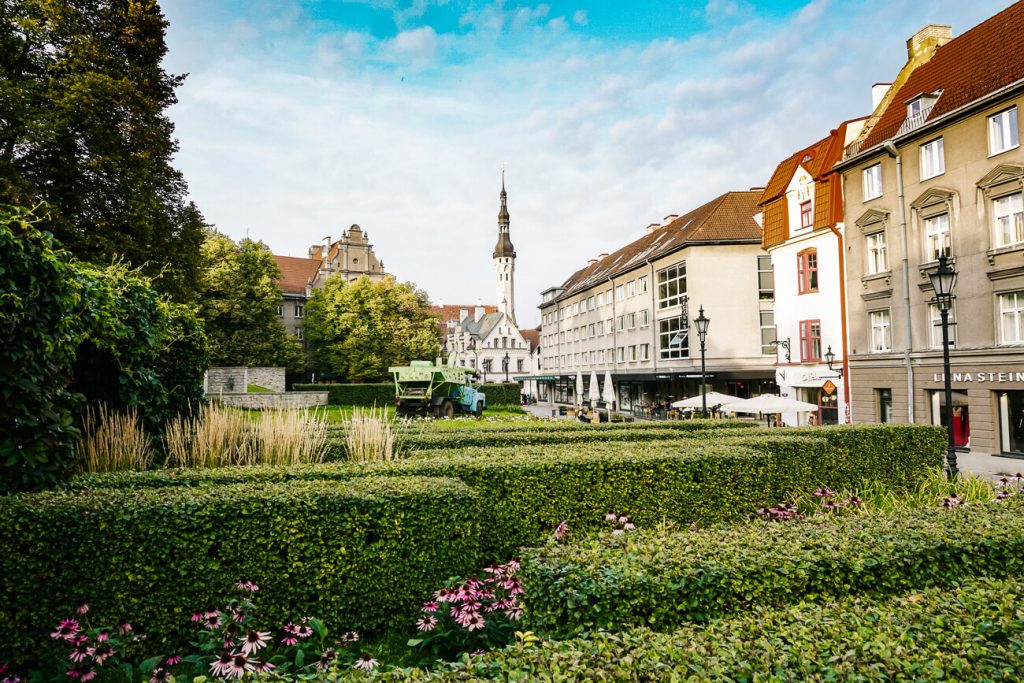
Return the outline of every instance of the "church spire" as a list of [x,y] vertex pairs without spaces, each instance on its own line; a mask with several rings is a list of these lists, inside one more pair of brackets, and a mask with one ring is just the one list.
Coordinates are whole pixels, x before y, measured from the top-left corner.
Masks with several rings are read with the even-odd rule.
[[503,168],[502,173],[502,183],[500,195],[500,207],[498,217],[499,232],[508,232],[510,220],[510,217],[507,208],[507,193],[505,187],[505,172]]
[[498,240],[492,256],[492,260],[495,268],[499,311],[505,314],[515,325],[514,282],[514,275],[516,254],[510,238],[509,226],[510,219],[507,207],[507,193],[505,187],[503,169],[500,197],[500,207],[498,215]]
[[507,194],[504,179],[505,173],[503,169],[502,174],[502,183],[500,195],[500,207],[498,215],[498,240],[492,258],[505,257],[515,258],[516,255],[510,239],[510,216],[507,207]]

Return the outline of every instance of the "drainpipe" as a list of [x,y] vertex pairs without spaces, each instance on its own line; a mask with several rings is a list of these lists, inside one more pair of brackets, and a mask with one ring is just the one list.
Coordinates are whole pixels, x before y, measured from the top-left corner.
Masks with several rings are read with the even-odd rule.
[[658,358],[659,354],[657,346],[657,336],[655,323],[656,305],[655,295],[656,291],[654,266],[650,259],[645,259],[650,271],[649,290],[651,294],[651,306],[648,318],[648,324],[651,331],[650,340],[651,357],[653,373],[656,376],[658,368]]
[[[842,362],[843,372],[843,390],[845,405],[844,413],[848,410],[852,419],[852,407],[850,403],[850,377],[848,361],[848,343],[845,265],[845,251],[843,233],[838,229],[836,224],[831,224],[829,228],[837,238],[838,249],[840,280],[840,309],[842,313],[841,324],[841,345],[843,356]],[[845,413],[843,417],[845,422]]]
[[[618,374],[617,337],[618,329],[616,315],[616,307],[615,286],[613,277],[609,277],[607,281],[610,285],[610,289],[612,296],[612,319],[613,340],[612,357],[611,361],[616,375]],[[616,400],[613,404],[615,409],[619,409],[617,392],[618,386],[613,381],[613,389],[616,393]]]
[[903,256],[902,261],[902,278],[904,309],[904,330],[906,341],[904,352],[904,359],[907,376],[907,396],[908,423],[915,423],[914,402],[915,398],[913,369],[911,363],[912,331],[909,274],[909,253],[906,214],[904,200],[904,190],[902,174],[902,157],[891,139],[882,144],[887,153],[895,159],[896,165],[897,192],[898,198],[898,215]]

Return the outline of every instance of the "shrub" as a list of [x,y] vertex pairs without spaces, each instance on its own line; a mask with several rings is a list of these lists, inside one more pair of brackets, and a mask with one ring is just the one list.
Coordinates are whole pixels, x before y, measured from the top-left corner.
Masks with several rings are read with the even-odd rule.
[[351,418],[344,420],[345,432],[345,449],[346,459],[353,462],[389,461],[395,459],[396,455],[393,421],[387,417],[387,408],[371,408],[364,410],[355,406]]
[[421,599],[449,576],[468,573],[476,565],[477,515],[474,495],[466,486],[450,479],[400,478],[364,478],[354,481],[313,481],[278,484],[252,483],[188,489],[138,489],[22,494],[0,500],[0,661],[24,660],[46,641],[50,619],[88,601],[97,621],[113,623],[124,616],[146,626],[149,646],[157,651],[184,646],[188,639],[189,616],[196,607],[220,603],[239,576],[263,586],[261,613],[274,622],[299,614],[318,614],[333,628],[378,629],[393,623],[410,623],[420,606]]
[[[785,608],[753,607],[749,613],[666,634],[639,629],[618,633],[601,632],[585,639],[523,644],[473,657],[437,671],[395,671],[377,676],[380,680],[435,681],[491,680],[506,681],[640,680],[733,681],[972,681],[1017,680],[1024,665],[1024,618],[1020,610],[1024,589],[1019,579],[971,579],[956,590],[932,589],[882,601],[858,597],[825,604],[805,603]],[[340,680],[358,680],[355,675]]]
[[857,593],[890,593],[954,583],[963,577],[979,575],[1010,575],[1024,570],[1024,497],[1016,496],[1013,500],[976,507],[952,509],[928,509],[892,515],[857,515],[814,518],[782,524],[764,522],[688,532],[651,532],[586,540],[565,546],[551,545],[524,553],[522,570],[529,624],[539,631],[556,634],[575,634],[645,625],[658,630],[672,629],[688,621],[702,622],[755,605],[794,603],[806,597],[840,596]]
[[333,405],[370,407],[375,406],[386,406],[393,405],[395,400],[395,387],[393,383],[341,384],[297,384],[293,385],[294,391],[327,391],[329,395],[328,402]]
[[81,435],[76,444],[76,458],[78,469],[85,472],[104,472],[124,470],[147,470],[154,456],[151,440],[140,423],[138,412],[133,408],[120,412],[111,411],[101,402],[95,409],[87,407],[83,421]]
[[482,385],[482,391],[486,394],[487,407],[507,406],[505,405],[518,406],[521,404],[521,386],[515,382],[501,383],[486,383]]

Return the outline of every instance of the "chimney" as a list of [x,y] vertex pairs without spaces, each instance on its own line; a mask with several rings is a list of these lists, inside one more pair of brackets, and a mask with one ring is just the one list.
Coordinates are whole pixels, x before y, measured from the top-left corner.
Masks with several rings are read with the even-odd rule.
[[324,242],[321,254],[321,258],[326,258],[329,252],[331,241],[330,235],[327,235],[323,238]]
[[597,263],[598,259],[594,258],[595,259],[590,259],[588,260],[587,265],[588,267],[593,265],[593,264]]
[[485,313],[485,308],[482,306],[476,306],[474,310],[474,322],[478,321],[482,318]]
[[598,261],[602,260],[608,256],[608,253],[606,252],[602,253],[600,253],[597,258]]
[[460,309],[459,319],[460,323],[465,320],[468,316],[469,312],[468,309],[464,308]]
[[871,87],[872,113],[876,110],[891,87],[893,83],[876,83]]
[[652,223],[647,226],[645,230],[645,234],[649,234],[654,230],[661,227],[661,223]]
[[663,220],[662,225],[667,225],[673,221],[679,218],[679,214],[667,214]]
[[940,47],[952,40],[952,26],[947,24],[928,24],[914,34],[907,42],[908,59],[912,61],[927,51]]

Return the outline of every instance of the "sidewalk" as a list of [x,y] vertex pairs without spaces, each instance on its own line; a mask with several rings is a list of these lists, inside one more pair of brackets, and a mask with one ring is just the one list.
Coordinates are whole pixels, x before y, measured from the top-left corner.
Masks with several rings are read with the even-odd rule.
[[971,453],[957,453],[957,466],[959,471],[966,474],[968,473],[993,479],[997,479],[1005,475],[1011,475],[1024,471],[1024,460],[1015,458],[1000,457],[985,453],[969,452]]

